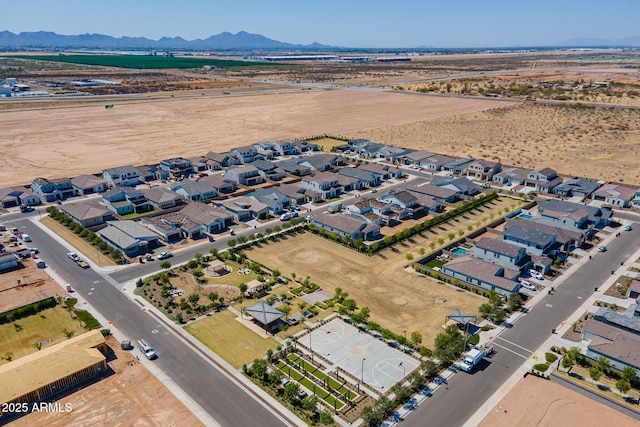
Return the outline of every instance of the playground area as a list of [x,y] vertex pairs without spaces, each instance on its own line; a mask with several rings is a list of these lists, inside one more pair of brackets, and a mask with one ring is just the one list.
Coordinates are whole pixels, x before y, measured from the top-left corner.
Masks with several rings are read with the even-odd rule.
[[420,365],[419,361],[365,332],[337,318],[326,323],[320,327],[298,338],[298,342],[308,348],[314,353],[329,361],[333,370],[339,368],[356,379],[361,380],[373,390],[382,395],[395,384],[403,379]]

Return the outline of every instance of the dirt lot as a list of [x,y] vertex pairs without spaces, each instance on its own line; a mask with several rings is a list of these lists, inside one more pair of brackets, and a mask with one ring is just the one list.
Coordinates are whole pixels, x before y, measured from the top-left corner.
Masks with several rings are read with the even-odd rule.
[[138,164],[151,163],[171,157],[203,155],[209,151],[226,151],[233,147],[261,141],[324,134],[348,135],[358,130],[428,120],[496,107],[496,102],[383,93],[344,91],[334,91],[204,98],[115,105],[113,109],[106,110],[103,106],[92,106],[25,111],[0,112],[5,131],[0,138],[0,181],[4,186],[24,184],[39,176],[51,178],[98,172],[106,168],[131,163]]
[[172,426],[184,425],[195,426],[203,425],[172,393],[145,368],[141,364],[128,365],[134,359],[133,352],[121,350],[119,344],[111,337],[107,341],[117,358],[108,364],[116,373],[57,400],[64,406],[66,402],[71,404],[73,410],[68,413],[32,413],[13,422],[11,426],[43,426],[56,427],[100,425],[109,426]]
[[483,427],[509,427],[516,426],[523,427],[566,426],[593,426],[614,425],[618,427],[637,426],[639,422],[615,410],[564,387],[554,382],[530,376],[520,381],[515,387],[492,411],[478,426]]
[[[383,251],[378,255],[371,257],[353,251],[310,233],[295,236],[247,252],[249,257],[271,268],[278,268],[284,275],[289,276],[294,272],[299,277],[310,276],[310,281],[316,283],[327,292],[332,293],[339,287],[358,303],[358,307],[369,306],[372,320],[397,333],[419,331],[423,336],[423,343],[428,347],[432,346],[433,339],[442,329],[446,316],[457,309],[476,314],[483,299],[477,296],[457,290],[449,286],[438,284],[433,280],[402,270],[407,263],[404,252]],[[436,298],[445,298],[446,302],[442,304],[435,304]]]
[[51,280],[48,274],[44,270],[36,268],[36,263],[40,259],[24,259],[21,264],[25,267],[2,273],[0,281],[0,312],[4,312],[38,301],[57,295],[63,296],[67,294],[59,284]]

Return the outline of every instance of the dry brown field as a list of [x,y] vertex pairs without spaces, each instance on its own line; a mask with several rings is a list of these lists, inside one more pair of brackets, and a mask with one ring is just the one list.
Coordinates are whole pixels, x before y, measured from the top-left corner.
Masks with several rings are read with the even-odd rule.
[[638,421],[588,397],[581,395],[552,381],[528,376],[519,382],[479,425],[481,427],[541,427],[564,426],[594,426],[613,425],[617,427],[638,426]]
[[349,135],[363,129],[404,124],[482,110],[495,107],[496,102],[406,95],[401,94],[331,90],[288,94],[258,94],[254,96],[206,97],[187,100],[182,99],[121,104],[115,103],[115,108],[107,110],[102,106],[95,106],[0,112],[4,132],[0,137],[0,182],[3,186],[25,184],[39,176],[51,178],[98,172],[106,168],[128,164],[154,163],[164,159],[179,156],[189,157],[203,155],[211,150],[222,152],[234,147],[262,141],[325,134]]
[[162,383],[143,366],[139,364],[129,365],[134,359],[133,352],[121,350],[118,341],[108,336],[107,343],[115,353],[116,359],[107,363],[116,373],[55,400],[63,407],[67,403],[71,404],[72,411],[65,413],[31,413],[11,423],[15,427],[43,426],[56,427],[79,426],[143,426],[148,427],[159,426],[199,426],[203,425],[180,400],[173,395]]

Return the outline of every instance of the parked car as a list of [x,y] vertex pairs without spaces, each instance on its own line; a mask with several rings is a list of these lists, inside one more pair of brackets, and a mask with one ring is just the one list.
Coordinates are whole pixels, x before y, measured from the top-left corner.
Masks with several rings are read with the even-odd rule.
[[632,226],[629,224],[630,225],[626,225],[624,228],[624,231],[630,231],[632,230]]
[[34,211],[34,208],[31,206],[26,206],[22,205],[20,208],[21,212],[25,213]]
[[604,246],[599,246],[598,249],[599,252],[606,252],[607,250],[608,249]]
[[523,287],[527,289],[532,291],[536,291],[537,290],[535,286],[530,282],[526,280],[521,280],[520,283]]
[[545,279],[544,278],[544,276],[539,272],[537,270],[531,269],[530,271],[529,269],[529,274],[536,279],[541,280]]
[[171,257],[174,255],[170,252],[161,252],[157,257],[159,260],[163,260]]
[[28,234],[24,234],[24,232],[21,237],[24,242],[32,242],[32,240]]
[[77,261],[81,258],[74,252],[71,252],[67,253],[67,255],[70,259],[74,261]]
[[151,254],[147,254],[145,257],[146,260],[149,261],[153,261],[153,258]]
[[38,254],[39,253],[39,249],[37,248],[25,248],[28,249],[30,252]]
[[38,262],[37,263],[37,267],[42,269],[46,268],[46,263],[44,261],[40,261]]
[[282,214],[279,219],[282,221],[287,221],[291,219],[292,218],[292,214],[288,213],[284,213],[286,214]]

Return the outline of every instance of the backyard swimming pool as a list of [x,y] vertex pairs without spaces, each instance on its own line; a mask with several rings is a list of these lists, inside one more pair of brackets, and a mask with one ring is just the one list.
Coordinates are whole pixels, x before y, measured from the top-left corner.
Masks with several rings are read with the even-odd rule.
[[452,254],[458,255],[462,255],[467,253],[467,249],[462,248],[458,247],[451,251]]
[[529,220],[533,218],[533,216],[528,214],[522,214],[518,216],[520,217],[519,218],[525,219]]

